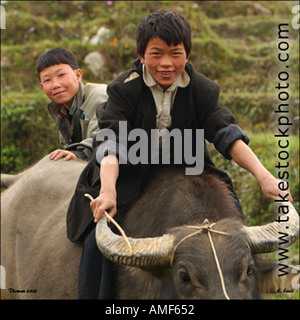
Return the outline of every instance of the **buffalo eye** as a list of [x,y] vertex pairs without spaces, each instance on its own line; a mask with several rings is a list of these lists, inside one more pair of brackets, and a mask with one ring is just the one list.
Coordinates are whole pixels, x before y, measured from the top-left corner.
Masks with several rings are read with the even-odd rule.
[[255,268],[253,264],[252,264],[248,266],[247,271],[247,275],[248,277],[253,275],[254,269]]
[[181,281],[185,283],[190,282],[191,279],[189,274],[187,273],[189,272],[184,271],[180,271],[179,273],[179,277]]

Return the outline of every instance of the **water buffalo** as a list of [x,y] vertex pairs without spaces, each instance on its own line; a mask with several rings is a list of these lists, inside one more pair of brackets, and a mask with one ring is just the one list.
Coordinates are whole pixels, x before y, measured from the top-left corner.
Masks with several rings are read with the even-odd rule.
[[[277,264],[259,259],[257,253],[276,251],[280,244],[279,233],[288,233],[282,246],[290,246],[299,236],[299,217],[293,206],[288,202],[289,221],[285,223],[274,222],[263,226],[246,227],[229,194],[222,182],[212,176],[203,174],[199,176],[185,176],[184,171],[171,167],[162,168],[155,165],[150,183],[139,198],[130,208],[122,226],[129,238],[130,247],[122,236],[114,234],[107,226],[107,218],[103,215],[96,227],[96,238],[98,246],[105,256],[118,264],[118,298],[155,298],[233,299],[251,299],[260,297],[260,292],[275,292],[279,289],[291,289],[291,281],[295,274],[278,277]],[[66,237],[65,226],[67,206],[74,191],[79,175],[86,164],[78,161],[51,161],[46,157],[34,166],[9,181],[4,176],[3,183],[12,184],[2,195],[1,236],[1,264],[6,270],[6,290],[0,290],[4,299],[77,299],[77,274],[82,245],[71,243]]]

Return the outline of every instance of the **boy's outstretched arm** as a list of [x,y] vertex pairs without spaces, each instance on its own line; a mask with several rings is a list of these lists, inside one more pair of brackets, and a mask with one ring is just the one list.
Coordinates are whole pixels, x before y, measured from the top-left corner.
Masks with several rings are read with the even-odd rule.
[[[277,179],[264,167],[256,156],[250,148],[241,140],[236,140],[231,147],[229,151],[229,154],[236,163],[241,167],[245,169],[255,176],[260,185],[263,192],[268,199],[273,200],[278,200],[283,199],[278,196],[279,193],[282,194],[282,191],[278,188],[278,184],[282,181]],[[293,201],[289,187],[284,193],[288,193],[287,199],[292,202]]]
[[98,197],[91,201],[90,206],[93,213],[95,223],[98,222],[102,214],[106,211],[112,218],[116,213],[117,209],[116,200],[117,196],[116,191],[116,183],[119,173],[119,162],[117,158],[113,155],[108,155],[102,159],[100,169],[100,175],[101,187],[100,192]]

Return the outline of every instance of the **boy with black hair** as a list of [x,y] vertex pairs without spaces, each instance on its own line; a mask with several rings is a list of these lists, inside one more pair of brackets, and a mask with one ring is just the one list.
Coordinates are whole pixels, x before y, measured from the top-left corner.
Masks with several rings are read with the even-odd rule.
[[50,114],[55,122],[60,134],[60,142],[63,149],[58,149],[50,153],[50,159],[57,160],[61,158],[65,160],[74,159],[89,160],[93,157],[92,144],[92,140],[98,130],[98,125],[96,115],[96,107],[107,100],[106,89],[106,85],[89,83],[82,85],[82,72],[79,68],[77,60],[74,54],[66,49],[56,48],[47,51],[38,58],[36,65],[37,72],[41,82],[41,86],[45,93],[52,102],[47,107]]
[[[137,29],[136,36],[138,60],[134,61],[130,70],[121,74],[107,87],[108,101],[96,109],[100,129],[109,128],[115,132],[118,141],[106,140],[100,143],[94,140],[95,154],[102,156],[89,163],[81,175],[68,211],[68,238],[73,241],[84,238],[84,244],[79,275],[79,298],[96,298],[101,287],[100,279],[108,279],[103,274],[112,272],[107,261],[98,250],[95,240],[94,222],[98,222],[104,211],[118,219],[122,218],[128,204],[138,196],[150,177],[150,165],[144,164],[135,165],[127,164],[119,165],[119,159],[128,152],[128,146],[122,144],[123,139],[119,139],[119,122],[126,121],[128,134],[133,129],[144,129],[150,137],[152,129],[170,129],[178,128],[182,133],[186,129],[204,129],[205,139],[214,144],[215,148],[227,159],[232,159],[256,177],[265,195],[273,200],[278,198],[278,181],[263,166],[248,146],[249,138],[236,124],[234,116],[228,109],[218,105],[219,89],[217,84],[196,71],[188,61],[191,48],[191,27],[184,17],[174,12],[161,11],[155,12],[144,18]],[[215,167],[205,147],[199,152],[204,152],[204,171],[216,175],[227,184],[233,195],[233,200],[242,213],[241,207],[233,189],[230,177],[224,172]],[[84,193],[89,193],[95,198],[90,204],[91,211],[86,211],[90,201],[84,197]],[[99,272],[101,264],[106,271]],[[288,199],[292,201],[291,194]],[[92,266],[97,265],[97,270]]]

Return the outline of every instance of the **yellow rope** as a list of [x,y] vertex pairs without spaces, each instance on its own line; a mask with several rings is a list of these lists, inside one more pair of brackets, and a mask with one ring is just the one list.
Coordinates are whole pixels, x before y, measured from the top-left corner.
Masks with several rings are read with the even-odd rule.
[[189,228],[197,229],[197,231],[185,237],[178,242],[174,248],[173,251],[171,259],[171,266],[173,263],[174,256],[176,250],[181,243],[187,239],[195,235],[204,231],[206,231],[208,234],[209,239],[212,249],[218,272],[220,277],[222,288],[224,295],[227,300],[231,300],[227,293],[225,285],[224,278],[222,272],[217,255],[213,242],[212,238],[210,233],[212,232],[225,235],[229,235],[231,234],[225,232],[219,231],[212,229],[212,228],[215,224],[216,223],[210,224],[209,223],[208,219],[204,220],[204,225],[200,227],[196,226],[186,226]]

